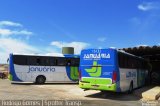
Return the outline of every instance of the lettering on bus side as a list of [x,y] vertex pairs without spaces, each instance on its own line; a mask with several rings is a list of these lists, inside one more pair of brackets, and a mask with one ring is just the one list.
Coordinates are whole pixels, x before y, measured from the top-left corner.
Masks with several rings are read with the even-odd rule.
[[132,77],[136,77],[136,72],[127,72],[126,74],[126,78]]
[[55,68],[51,67],[44,67],[46,66],[42,67],[34,66],[29,66],[29,71],[26,73],[35,72],[55,72]]

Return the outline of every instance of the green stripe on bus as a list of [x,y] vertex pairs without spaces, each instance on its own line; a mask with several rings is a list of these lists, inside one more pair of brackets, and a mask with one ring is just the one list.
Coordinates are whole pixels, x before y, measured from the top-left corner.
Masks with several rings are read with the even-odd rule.
[[92,78],[87,77],[85,78],[86,77],[82,78],[82,81],[86,82],[90,82],[92,84],[112,84],[112,79],[108,78],[96,78],[92,77]]
[[71,70],[70,75],[72,80],[77,80],[79,78],[78,67],[71,67]]
[[11,82],[13,80],[13,76],[10,74],[9,73],[8,78]]

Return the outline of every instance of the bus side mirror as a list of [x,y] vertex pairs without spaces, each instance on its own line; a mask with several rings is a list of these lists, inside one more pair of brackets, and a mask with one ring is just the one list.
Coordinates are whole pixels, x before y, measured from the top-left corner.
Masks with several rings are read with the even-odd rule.
[[7,64],[9,61],[9,57],[7,60]]
[[69,62],[66,64],[69,66],[72,64]]

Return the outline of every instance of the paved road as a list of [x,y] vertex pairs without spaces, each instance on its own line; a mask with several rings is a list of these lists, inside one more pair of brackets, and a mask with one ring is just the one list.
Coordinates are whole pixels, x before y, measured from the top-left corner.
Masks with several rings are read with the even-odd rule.
[[94,90],[84,91],[78,87],[78,84],[48,84],[42,85],[28,84],[30,83],[24,84],[10,84],[12,83],[8,80],[4,80],[0,79],[0,100],[84,100],[86,101],[82,101],[82,105],[86,105],[86,106],[90,105],[97,106],[108,106],[106,105],[113,106],[141,106],[142,104],[140,98],[137,97],[131,94],[121,93],[110,93],[112,92],[103,93]]

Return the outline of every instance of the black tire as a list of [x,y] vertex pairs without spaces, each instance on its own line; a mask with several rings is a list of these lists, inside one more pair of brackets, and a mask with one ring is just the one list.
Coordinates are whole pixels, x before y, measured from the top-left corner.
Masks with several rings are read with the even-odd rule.
[[128,92],[130,95],[133,91],[133,82],[131,82],[130,85]]
[[47,79],[43,76],[38,76],[36,79],[36,84],[44,84],[46,80]]

